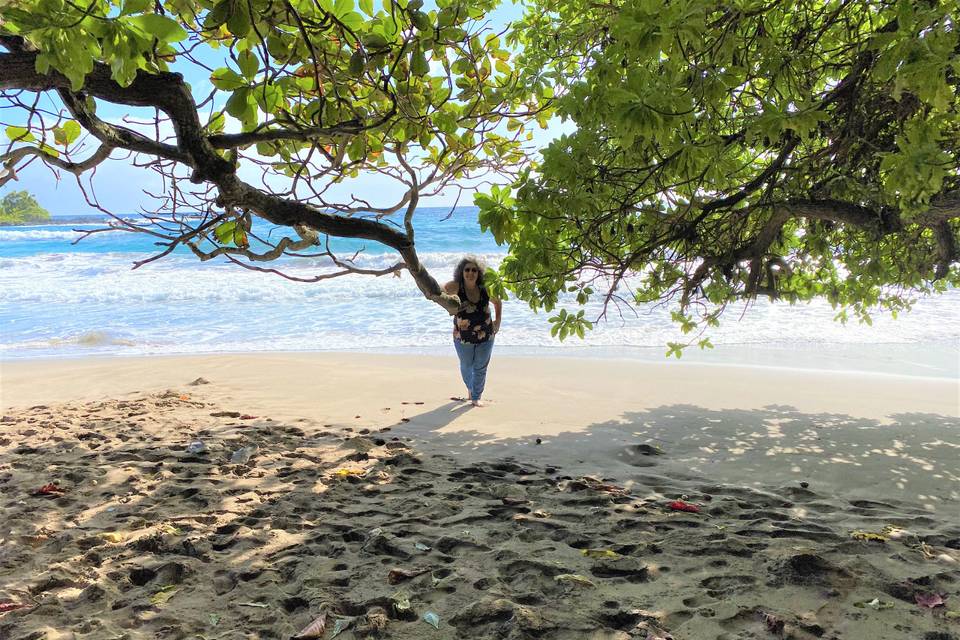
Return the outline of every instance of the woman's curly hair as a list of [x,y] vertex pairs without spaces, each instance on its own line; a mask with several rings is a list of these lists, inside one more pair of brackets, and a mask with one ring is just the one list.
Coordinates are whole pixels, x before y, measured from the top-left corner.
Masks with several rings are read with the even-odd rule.
[[453,280],[458,284],[458,290],[464,288],[465,284],[464,279],[464,268],[469,264],[474,264],[479,270],[477,281],[478,288],[485,289],[484,273],[486,269],[486,265],[478,257],[471,255],[467,255],[459,261],[454,271]]

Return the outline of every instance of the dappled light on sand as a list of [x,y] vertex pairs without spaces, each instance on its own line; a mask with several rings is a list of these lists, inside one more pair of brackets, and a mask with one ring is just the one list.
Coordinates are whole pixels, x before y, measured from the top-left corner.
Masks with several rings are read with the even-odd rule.
[[[684,405],[626,414],[610,422],[538,438],[534,449],[478,432],[446,430],[464,415],[449,404],[422,407],[372,428],[304,418],[283,421],[214,403],[201,388],[10,410],[2,419],[0,476],[5,522],[0,537],[0,638],[253,638],[327,637],[574,639],[797,637],[900,639],[906,630],[938,637],[956,624],[950,594],[956,593],[960,534],[956,495],[860,498],[838,495],[829,475],[839,467],[875,471],[877,461],[893,464],[906,492],[915,474],[935,472],[950,482],[956,472],[938,455],[956,444],[955,421],[928,415],[894,416],[885,424],[836,415],[809,415],[781,406],[755,411],[716,411]],[[836,429],[854,427],[855,432],[892,429],[900,419],[925,422],[927,432],[870,448]],[[728,465],[756,465],[771,456],[786,463],[749,486],[723,481]],[[608,443],[605,457],[576,459],[569,455],[589,439]],[[607,466],[608,473],[588,473],[590,465]]]

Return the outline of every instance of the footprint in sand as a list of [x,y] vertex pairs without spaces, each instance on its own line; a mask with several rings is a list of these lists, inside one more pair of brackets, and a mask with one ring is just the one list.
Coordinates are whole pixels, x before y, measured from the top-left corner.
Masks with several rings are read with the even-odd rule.
[[746,575],[722,575],[706,578],[700,582],[700,586],[706,590],[707,595],[713,598],[722,599],[727,596],[740,592],[754,585],[757,581],[754,577]]

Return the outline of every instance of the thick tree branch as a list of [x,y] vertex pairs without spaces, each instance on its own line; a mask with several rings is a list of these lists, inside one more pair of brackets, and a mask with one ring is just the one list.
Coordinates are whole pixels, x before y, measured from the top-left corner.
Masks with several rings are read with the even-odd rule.
[[69,111],[79,124],[105,145],[175,161],[191,166],[192,162],[190,157],[176,146],[153,140],[141,134],[126,128],[107,123],[96,116],[87,106],[83,96],[69,92],[65,89],[59,89],[58,93]]
[[225,149],[241,147],[262,142],[289,140],[309,141],[321,138],[330,138],[343,135],[353,135],[364,130],[364,126],[358,120],[354,119],[331,127],[315,127],[304,129],[283,129],[249,132],[234,134],[218,134],[209,136],[208,140],[213,147],[219,149]]
[[303,225],[334,236],[370,239],[395,249],[401,256],[418,287],[427,298],[441,305],[451,313],[455,313],[460,299],[445,294],[439,284],[420,262],[413,242],[407,235],[383,223],[368,219],[341,216],[325,213],[307,204],[264,193],[238,180],[232,180],[233,190],[230,194],[232,204],[237,207],[250,209],[263,218],[275,224],[287,226]]
[[0,187],[16,176],[14,170],[17,163],[30,156],[37,156],[47,164],[69,172],[78,176],[96,166],[108,158],[114,148],[104,143],[88,158],[80,162],[71,162],[51,155],[36,147],[19,147],[4,155],[0,156],[0,162],[9,170],[0,176]]
[[937,261],[934,271],[935,279],[941,279],[947,276],[951,264],[960,258],[960,251],[958,251],[957,240],[956,236],[948,223],[944,221],[937,224],[934,228],[935,236],[937,240],[938,250]]
[[[82,93],[74,93],[68,78],[55,70],[41,75],[35,71],[36,53],[2,40],[11,53],[0,53],[0,89],[13,89],[39,92],[55,90],[81,125],[92,133],[105,144],[179,162],[194,169],[190,179],[194,184],[211,183],[218,191],[216,205],[226,208],[246,209],[273,223],[293,227],[304,226],[332,236],[362,238],[378,242],[397,250],[422,293],[452,313],[456,311],[460,300],[445,293],[419,260],[412,236],[379,221],[331,214],[299,201],[285,198],[256,189],[238,178],[234,164],[217,153],[217,149],[228,149],[263,141],[307,140],[325,136],[352,134],[378,125],[395,112],[396,107],[377,122],[364,126],[358,121],[348,121],[335,127],[321,127],[297,130],[270,130],[237,134],[206,135],[198,114],[196,104],[182,76],[177,73],[139,71],[129,86],[124,87],[113,80],[110,67],[98,62],[84,80]],[[103,122],[86,107],[86,95],[117,104],[158,109],[168,117],[174,128],[177,144],[169,145],[147,138],[135,132]],[[407,219],[414,205],[409,205]]]
[[[758,293],[763,258],[779,235],[785,223],[794,218],[803,218],[830,221],[857,227],[873,232],[878,238],[886,235],[901,232],[905,225],[898,211],[884,210],[873,210],[857,204],[833,200],[792,200],[777,205],[771,217],[748,242],[728,254],[707,256],[695,270],[685,284],[682,304],[686,305],[692,294],[706,279],[713,268],[722,265],[732,265],[742,261],[750,261],[750,268],[747,284],[747,295]],[[960,218],[960,192],[946,192],[934,201],[928,210],[916,218],[918,223],[933,229],[938,243],[938,253],[935,274],[936,280],[945,277],[951,264],[960,258],[956,237],[948,223],[951,219]]]

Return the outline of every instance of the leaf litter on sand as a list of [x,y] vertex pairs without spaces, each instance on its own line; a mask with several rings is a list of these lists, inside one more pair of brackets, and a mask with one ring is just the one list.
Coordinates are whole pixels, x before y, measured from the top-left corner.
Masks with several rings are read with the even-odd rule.
[[682,500],[676,500],[667,504],[668,508],[674,511],[679,511],[695,513],[699,513],[701,510],[698,505],[686,502]]
[[590,558],[605,559],[603,558],[616,559],[621,558],[621,555],[609,549],[582,549],[581,552],[583,556]]
[[331,473],[331,477],[340,479],[344,479],[350,477],[363,477],[368,472],[362,469],[348,468],[338,468]]
[[560,574],[554,577],[554,580],[559,583],[569,583],[587,587],[596,587],[595,583],[585,576],[578,574]]
[[914,596],[917,605],[923,608],[932,609],[945,606],[945,595],[936,593],[926,593],[924,594],[918,593]]
[[66,489],[61,487],[55,482],[45,484],[36,491],[36,495],[49,495],[58,496],[66,493]]
[[151,596],[150,601],[152,605],[161,606],[167,603],[177,591],[177,587],[174,585],[164,585],[155,593]]
[[405,617],[411,609],[411,603],[408,595],[403,591],[397,591],[391,598],[391,604],[398,617]]
[[768,631],[773,634],[780,635],[784,634],[785,625],[785,621],[778,616],[768,613],[764,613],[762,617]]
[[331,639],[336,637],[343,632],[349,629],[356,621],[356,617],[345,617],[343,618],[336,618],[334,624],[333,630],[331,635]]
[[0,605],[0,614],[24,608],[29,608],[32,604],[22,603],[6,602],[2,602]]
[[325,610],[315,619],[292,638],[295,640],[303,640],[317,638],[322,638],[326,629],[326,622],[327,614]]
[[888,541],[888,536],[881,533],[871,532],[859,530],[854,530],[850,535],[851,538],[862,541],[871,541],[884,543]]
[[629,494],[628,490],[617,485],[605,483],[593,477],[587,476],[583,476],[574,480],[566,480],[557,484],[558,488],[563,491],[577,491],[585,489],[606,493],[616,496],[625,496]]
[[423,617],[424,621],[432,626],[436,629],[439,629],[440,624],[440,620],[439,616],[435,613],[431,612],[426,612]]
[[398,569],[400,568],[391,569],[388,573],[387,579],[389,584],[394,585],[399,583],[419,576],[432,570],[430,567],[417,567],[419,568],[405,569]]

